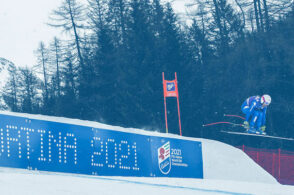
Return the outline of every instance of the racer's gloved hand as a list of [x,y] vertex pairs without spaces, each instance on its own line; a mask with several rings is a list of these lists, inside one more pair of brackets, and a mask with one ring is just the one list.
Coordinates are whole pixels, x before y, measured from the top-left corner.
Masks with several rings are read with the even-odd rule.
[[243,124],[245,129],[249,129],[250,128],[249,125],[248,121],[244,121],[244,123]]
[[266,126],[263,126],[259,129],[262,130],[264,132],[266,128]]

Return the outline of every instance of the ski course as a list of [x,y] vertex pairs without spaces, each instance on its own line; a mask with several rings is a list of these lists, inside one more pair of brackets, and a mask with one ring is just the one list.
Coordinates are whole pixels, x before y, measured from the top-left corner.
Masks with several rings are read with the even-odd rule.
[[[207,139],[193,138],[138,129],[111,126],[95,122],[64,118],[14,113],[2,113],[1,114],[12,116],[23,117],[29,120],[20,120],[30,127],[22,129],[16,124],[7,125],[2,128],[4,138],[9,138],[11,143],[4,143],[1,152],[1,157],[10,162],[19,161],[28,156],[32,159],[40,155],[43,159],[39,158],[35,159],[33,166],[42,165],[40,170],[33,167],[9,168],[0,168],[0,183],[1,191],[5,194],[95,194],[139,194],[143,195],[152,194],[200,194],[276,194],[294,194],[294,187],[281,185],[268,173],[259,166],[239,149],[221,142]],[[137,177],[119,175],[107,176],[100,175],[102,168],[113,169],[113,164],[105,164],[94,162],[103,157],[109,157],[117,152],[125,151],[120,157],[123,164],[127,163],[126,159],[130,158],[132,163],[140,160],[144,160],[144,156],[139,156],[139,149],[142,154],[150,151],[150,148],[139,147],[139,144],[133,145],[136,136],[151,138],[157,146],[151,150],[161,155],[161,148],[172,148],[173,140],[178,140],[178,146],[170,153],[174,153],[175,164],[185,167],[190,164],[184,161],[187,155],[198,158],[192,146],[201,142],[203,165],[203,178],[186,178],[177,176],[173,178],[167,175],[160,177],[153,175]],[[77,132],[82,126],[91,127],[90,131],[96,133],[92,143],[93,152],[98,151],[99,153],[93,153],[98,158],[93,159],[92,167],[98,171],[91,174],[71,173],[71,168],[78,169],[73,160],[70,168],[64,160],[70,161],[71,156],[77,156],[76,163],[80,164],[79,151],[81,147]],[[51,165],[46,158],[47,152],[39,150],[49,144],[58,143],[49,150],[53,153],[62,149],[67,149],[67,154],[61,152],[61,157],[57,154],[50,159],[59,165],[57,171],[48,171],[46,164]],[[22,136],[22,132],[26,133],[24,139],[30,141],[30,147],[23,146],[14,148],[21,140],[13,137]],[[130,140],[121,140],[115,137],[108,137],[112,131],[117,131],[120,138],[125,133],[130,134]],[[152,166],[145,157],[146,162],[139,168],[144,172]],[[58,134],[53,133],[52,123],[59,123]],[[43,124],[43,120],[47,126],[41,126],[36,132],[32,131],[34,125]],[[99,133],[103,132],[109,130],[106,141],[104,141]],[[30,154],[15,155],[15,152],[29,150]],[[186,142],[192,145],[187,145],[187,149],[179,150],[181,145]],[[53,140],[47,143],[46,128],[51,129],[47,137]],[[118,140],[120,145],[121,149],[113,148]],[[100,152],[108,150],[108,155],[101,156]],[[67,130],[64,135],[61,130],[64,126]],[[127,154],[129,144],[132,155]],[[123,172],[127,173],[128,169],[123,165]],[[155,137],[160,137],[158,144]],[[31,143],[33,137],[38,138]],[[9,132],[9,135],[4,135],[4,132]],[[96,165],[102,166],[99,170]],[[155,157],[154,162],[159,163]],[[163,153],[168,158],[168,153]],[[160,168],[160,163],[155,167]],[[31,148],[36,144],[37,148]],[[172,171],[180,171],[173,168]],[[109,152],[112,147],[113,153]],[[93,144],[98,144],[98,148]],[[102,145],[104,150],[100,150]],[[55,161],[59,159],[64,161]],[[100,132],[101,128],[105,129]],[[171,140],[169,144],[167,140]]]

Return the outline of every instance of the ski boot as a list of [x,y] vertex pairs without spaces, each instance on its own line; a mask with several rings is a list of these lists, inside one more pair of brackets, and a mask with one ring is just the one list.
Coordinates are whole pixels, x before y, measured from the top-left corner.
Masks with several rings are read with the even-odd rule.
[[256,129],[254,127],[250,127],[247,131],[247,133],[252,134],[260,134],[258,133],[257,133]]
[[266,133],[259,128],[259,129],[255,131],[262,135],[266,135]]
[[244,121],[243,123],[243,127],[247,130],[245,131],[248,131],[250,127],[248,121]]

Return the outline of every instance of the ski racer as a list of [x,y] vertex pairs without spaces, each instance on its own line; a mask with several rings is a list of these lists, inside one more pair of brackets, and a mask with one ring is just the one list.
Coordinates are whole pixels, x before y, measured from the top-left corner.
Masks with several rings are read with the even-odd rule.
[[265,131],[266,125],[265,127],[266,119],[266,113],[267,107],[271,102],[271,97],[268,95],[263,95],[262,97],[258,96],[252,96],[246,99],[244,102],[241,107],[242,112],[246,115],[244,123],[243,123],[245,128],[246,128],[248,133],[259,134],[261,134],[266,135]]

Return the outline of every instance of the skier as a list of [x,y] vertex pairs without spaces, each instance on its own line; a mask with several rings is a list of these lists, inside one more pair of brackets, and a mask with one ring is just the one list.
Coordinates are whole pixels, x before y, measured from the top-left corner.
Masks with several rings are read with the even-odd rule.
[[265,131],[266,125],[265,127],[266,119],[266,113],[267,107],[271,102],[271,97],[268,95],[263,95],[262,97],[258,96],[252,96],[246,99],[242,105],[241,108],[242,112],[247,115],[246,116],[244,123],[243,122],[245,129],[246,127],[248,133],[261,134],[266,135]]

